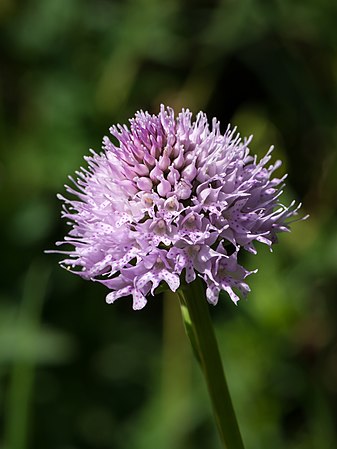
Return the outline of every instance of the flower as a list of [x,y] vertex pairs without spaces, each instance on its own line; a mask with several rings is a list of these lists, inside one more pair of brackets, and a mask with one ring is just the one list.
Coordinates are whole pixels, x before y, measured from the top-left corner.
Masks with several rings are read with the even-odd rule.
[[277,240],[277,233],[289,230],[289,218],[295,216],[300,206],[292,202],[288,208],[279,202],[285,177],[273,179],[272,174],[281,164],[280,160],[270,166],[272,147],[260,161],[250,155],[248,146],[252,138],[241,140],[235,129],[228,129],[221,135],[219,122],[214,118],[210,128],[206,115],[200,111],[193,123],[191,111],[183,109],[175,118],[174,109],[162,107],[156,116],[140,110],[130,122],[130,126],[114,126],[109,130],[115,140],[103,137],[103,153],[84,157],[89,167],[78,170],[76,180],[71,179],[77,188],[66,186],[73,199],[58,196],[64,202],[62,215],[73,225],[68,236],[57,245],[70,244],[72,248],[68,251],[56,251],[69,255],[61,262],[62,266],[86,279],[100,282],[111,290],[106,299],[109,304],[121,297],[132,295],[134,310],[145,307],[147,294],[154,294],[158,286],[163,283],[175,292],[183,282],[190,283],[198,276],[205,282],[207,300],[216,305],[220,290],[225,290],[234,302],[238,301],[238,292],[245,296],[250,290],[244,279],[251,273],[238,264],[239,251],[246,250],[255,254],[254,242],[259,241],[271,247]]

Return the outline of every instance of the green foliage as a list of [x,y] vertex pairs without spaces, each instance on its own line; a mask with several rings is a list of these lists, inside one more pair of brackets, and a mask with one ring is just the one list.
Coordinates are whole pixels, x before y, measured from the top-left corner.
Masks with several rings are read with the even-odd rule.
[[247,449],[334,449],[337,445],[335,423],[337,418],[336,359],[337,230],[335,209],[337,185],[337,90],[337,4],[329,0],[292,1],[288,0],[219,0],[215,1],[103,0],[83,2],[76,0],[1,0],[0,7],[0,194],[2,250],[0,305],[0,447],[7,449],[40,449],[219,448],[206,391],[183,332],[178,304],[158,296],[151,300],[145,310],[134,313],[127,298],[110,307],[104,303],[105,288],[73,277],[57,267],[58,256],[42,254],[67,232],[65,223],[61,223],[56,193],[82,163],[91,146],[99,152],[102,137],[112,123],[123,123],[139,108],[157,112],[160,103],[204,111],[219,118],[224,128],[229,120],[244,135],[255,134],[251,151],[262,155],[271,144],[275,145],[275,157],[285,161],[279,173],[289,172],[288,189],[302,201],[311,219],[294,225],[292,233],[282,236],[272,255],[261,244],[258,257],[247,256],[246,264],[260,271],[250,278],[252,294],[236,308],[225,295],[212,311],[234,403]]

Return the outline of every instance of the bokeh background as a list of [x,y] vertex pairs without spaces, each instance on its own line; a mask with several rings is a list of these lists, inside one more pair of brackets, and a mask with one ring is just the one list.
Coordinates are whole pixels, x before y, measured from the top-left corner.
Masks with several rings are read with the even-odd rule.
[[253,293],[236,308],[226,296],[212,312],[228,378],[247,449],[335,449],[337,445],[337,225],[336,221],[337,167],[337,3],[332,0],[168,0],[26,0],[0,0],[0,194],[1,198],[0,385],[0,448],[5,449],[220,449],[203,380],[186,341],[175,299],[155,297],[142,312],[132,312],[130,299],[124,299],[111,306],[105,305],[106,288],[80,279],[58,268],[59,255],[44,255],[68,230],[60,218],[61,207],[55,195],[79,166],[91,147],[98,151],[110,124],[126,122],[139,108],[157,113],[161,102],[177,108],[186,107],[220,118],[224,130],[228,122],[236,125],[243,136],[254,134],[251,150],[261,156],[274,143],[274,157],[285,161],[278,174],[289,173],[284,203],[294,198],[303,201],[303,214],[310,213],[310,220],[294,224],[292,234],[282,235],[272,254],[260,244],[258,256],[247,256],[245,264],[260,271],[249,279]]

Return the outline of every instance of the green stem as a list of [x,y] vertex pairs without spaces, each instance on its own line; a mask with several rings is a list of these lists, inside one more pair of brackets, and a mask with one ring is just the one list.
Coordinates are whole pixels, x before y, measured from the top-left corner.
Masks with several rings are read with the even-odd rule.
[[212,404],[217,426],[224,449],[244,449],[243,443],[236,418],[225,376],[211,319],[207,302],[205,296],[204,287],[199,279],[198,279],[182,289],[178,289],[184,323],[195,354],[203,372],[207,385]]
[[[31,413],[32,398],[34,385],[36,364],[35,360],[24,360],[24,354],[19,353],[18,360],[14,361],[10,377],[10,386],[7,399],[7,412],[5,418],[5,447],[9,449],[26,449],[29,445],[29,436]],[[37,262],[33,262],[25,279],[23,296],[18,318],[18,328],[25,328],[29,331],[35,332],[38,329],[46,288],[49,277],[49,269]]]

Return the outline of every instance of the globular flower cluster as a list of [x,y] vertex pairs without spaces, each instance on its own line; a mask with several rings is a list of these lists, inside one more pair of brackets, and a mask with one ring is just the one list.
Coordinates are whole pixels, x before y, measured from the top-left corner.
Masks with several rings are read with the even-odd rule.
[[276,242],[277,232],[289,231],[289,218],[296,214],[299,207],[292,202],[288,208],[279,202],[284,178],[272,178],[273,171],[281,165],[280,161],[268,166],[273,148],[259,161],[248,153],[251,138],[241,141],[240,136],[228,127],[223,135],[220,131],[219,123],[214,118],[210,127],[205,113],[200,112],[193,122],[190,110],[183,110],[175,117],[173,109],[162,107],[156,116],[140,110],[130,122],[130,127],[117,125],[109,128],[114,140],[103,137],[103,153],[85,157],[88,167],[77,172],[76,188],[65,186],[72,199],[58,195],[64,202],[63,217],[69,220],[72,228],[65,240],[57,244],[71,244],[72,250],[62,252],[68,255],[61,265],[84,278],[100,282],[111,290],[106,299],[110,303],[121,297],[132,295],[134,310],[145,307],[147,295],[154,294],[159,285],[165,285],[175,292],[182,283],[192,283],[198,275],[205,282],[207,300],[216,305],[220,290],[226,291],[235,303],[250,290],[244,279],[251,273],[238,263],[238,254],[242,249],[256,254],[254,242],[258,241],[270,246]]

